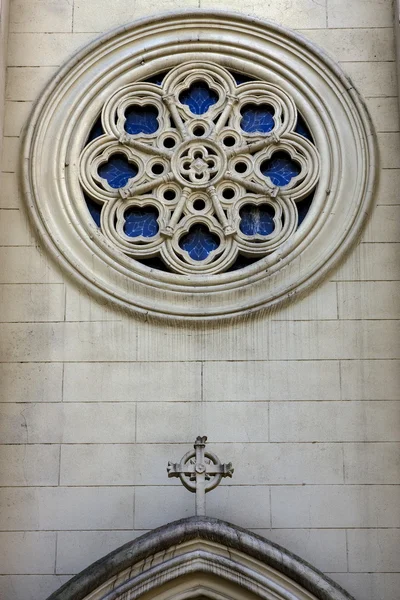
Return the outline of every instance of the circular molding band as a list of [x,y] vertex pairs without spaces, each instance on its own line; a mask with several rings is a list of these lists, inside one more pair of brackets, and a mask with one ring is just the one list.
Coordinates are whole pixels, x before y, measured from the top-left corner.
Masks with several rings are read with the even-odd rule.
[[[374,132],[367,111],[354,86],[331,59],[303,37],[273,23],[220,11],[165,13],[110,32],[79,52],[62,68],[44,92],[31,115],[25,135],[23,151],[23,190],[34,224],[52,257],[85,288],[107,301],[140,314],[190,321],[230,318],[272,308],[316,285],[336,265],[358,238],[371,211],[377,168],[377,152]],[[156,141],[152,132],[138,137],[124,133],[125,114],[133,100],[141,111],[145,102],[156,115],[161,132]],[[127,163],[133,160],[139,184],[126,183],[116,190],[102,177],[101,168],[114,152]],[[250,102],[252,108],[265,105],[274,117],[274,130],[263,137],[241,126],[243,111]],[[195,116],[183,102],[187,89],[199,76],[208,86],[216,104]],[[159,216],[155,229],[132,240],[124,228],[127,211],[145,211]],[[276,151],[299,165],[290,183],[278,184],[265,173]],[[240,230],[243,210],[250,204],[259,216],[263,207],[273,215],[273,234],[260,229]],[[195,256],[189,249],[190,233],[206,229],[213,245],[206,256]],[[101,229],[91,218],[85,198],[87,194],[103,204]],[[296,113],[303,118],[313,139],[311,143],[295,131]],[[305,220],[298,226],[298,202],[313,193]],[[105,134],[88,144],[88,137],[100,113]],[[157,168],[170,170],[159,182],[158,192],[151,189]],[[224,200],[223,183],[228,178],[235,201]],[[162,89],[147,81],[167,71]],[[177,143],[176,152],[155,148],[155,144]],[[169,268],[162,270],[150,262],[158,255]],[[162,200],[171,192],[179,195],[175,205]],[[240,253],[246,261],[238,266],[234,262]],[[234,73],[245,77],[235,85]],[[224,140],[235,148],[224,149]],[[143,100],[144,88],[150,100]],[[220,139],[218,129],[227,137]],[[178,212],[184,215],[178,223]]]

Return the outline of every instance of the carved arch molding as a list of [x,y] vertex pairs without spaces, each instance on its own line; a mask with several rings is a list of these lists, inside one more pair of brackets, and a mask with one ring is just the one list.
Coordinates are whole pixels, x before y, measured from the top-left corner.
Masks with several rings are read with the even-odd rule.
[[30,118],[25,137],[23,157],[23,190],[36,228],[53,257],[88,290],[126,309],[153,316],[194,321],[238,316],[273,307],[317,284],[356,241],[372,208],[376,168],[375,137],[365,108],[351,82],[331,59],[304,38],[277,25],[236,14],[198,11],[161,15],[115,31],[88,46],[64,66],[43,94]]
[[248,531],[222,521],[205,517],[192,517],[165,525],[123,546],[81,572],[48,598],[50,600],[185,600],[189,598],[199,600],[353,600],[344,590],[320,572],[283,548]]

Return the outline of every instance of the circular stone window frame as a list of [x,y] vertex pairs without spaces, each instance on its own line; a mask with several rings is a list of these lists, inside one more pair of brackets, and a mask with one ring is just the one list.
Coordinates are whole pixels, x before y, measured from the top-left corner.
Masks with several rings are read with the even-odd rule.
[[[23,145],[23,190],[34,224],[52,257],[85,288],[109,302],[143,315],[190,321],[218,320],[247,314],[264,309],[270,310],[294,296],[301,295],[321,281],[344,256],[359,237],[373,206],[378,162],[376,138],[370,117],[360,96],[349,79],[328,55],[300,35],[274,23],[229,12],[200,10],[167,13],[140,20],[126,27],[119,28],[96,40],[71,58],[50,83],[36,105],[28,122]],[[321,158],[321,170],[314,198],[306,219],[296,233],[271,254],[244,268],[215,275],[181,275],[150,268],[123,254],[106,239],[90,217],[79,181],[79,156],[91,128],[109,97],[121,87],[134,81],[140,81],[189,60],[212,61],[229,69],[277,84],[292,97],[300,113],[306,120]]]

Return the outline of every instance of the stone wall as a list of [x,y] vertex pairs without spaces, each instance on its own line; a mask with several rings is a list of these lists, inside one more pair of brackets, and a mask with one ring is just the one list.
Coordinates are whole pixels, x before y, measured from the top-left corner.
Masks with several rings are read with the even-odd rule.
[[[165,0],[152,4],[141,0],[11,0],[0,209],[0,384],[0,485],[0,597],[4,600],[40,600],[94,560],[146,530],[193,513],[193,497],[165,474],[168,459],[178,460],[199,434],[206,434],[220,459],[234,462],[235,476],[208,496],[208,514],[254,530],[299,554],[347,588],[359,600],[398,600],[400,561],[399,461],[400,305],[400,147],[392,5],[390,0],[265,0],[259,1]],[[329,280],[304,299],[270,316],[203,330],[143,323],[91,300],[50,263],[30,230],[17,186],[19,136],[35,98],[51,76],[73,52],[110,28],[152,13],[177,8],[233,8],[295,28],[333,55],[363,94],[378,132],[382,168],[376,209],[360,244]]]

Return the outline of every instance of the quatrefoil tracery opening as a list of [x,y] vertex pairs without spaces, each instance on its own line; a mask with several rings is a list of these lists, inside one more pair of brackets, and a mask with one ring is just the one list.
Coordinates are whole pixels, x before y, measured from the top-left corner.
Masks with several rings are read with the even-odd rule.
[[241,268],[274,252],[291,237],[307,215],[319,177],[319,155],[308,127],[289,95],[275,85],[234,74],[212,63],[189,62],[181,65],[149,81],[133,83],[115,92],[106,103],[101,113],[101,124],[96,122],[81,155],[80,174],[88,209],[104,236],[127,255],[146,264],[157,259],[164,269],[183,274],[212,274]]

